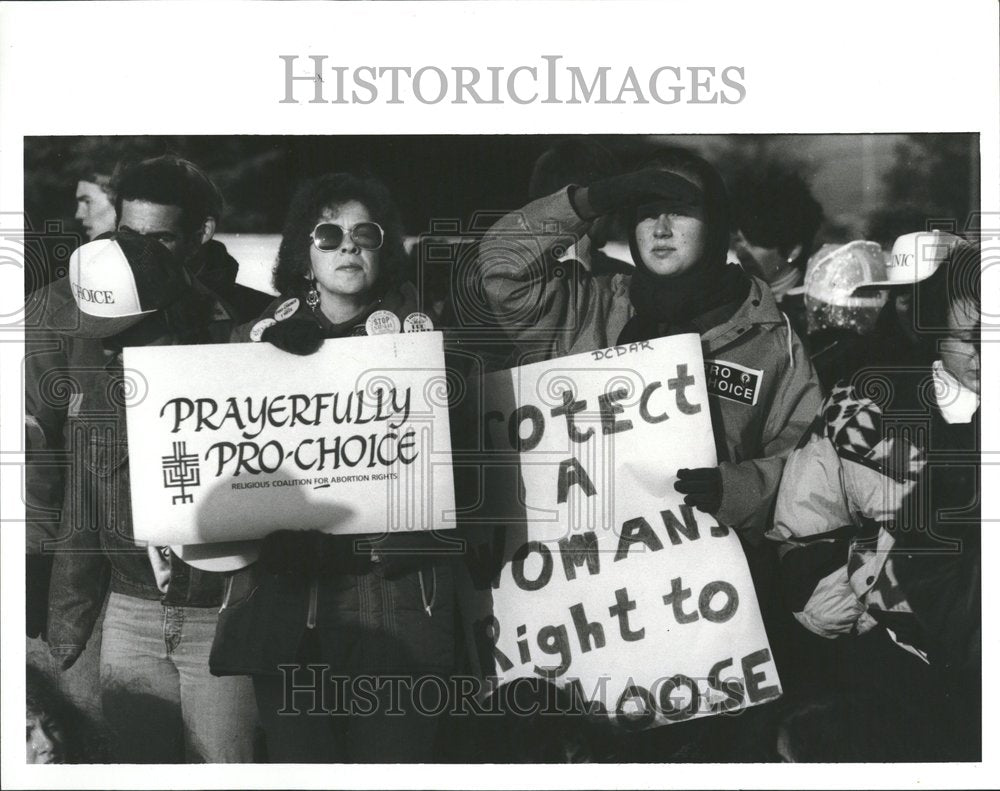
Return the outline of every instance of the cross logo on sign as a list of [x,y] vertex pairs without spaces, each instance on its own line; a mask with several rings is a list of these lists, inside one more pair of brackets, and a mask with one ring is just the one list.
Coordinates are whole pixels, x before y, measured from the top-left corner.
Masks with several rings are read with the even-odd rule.
[[170,489],[180,488],[180,494],[172,496],[172,504],[178,504],[193,503],[193,495],[186,492],[186,487],[196,487],[200,485],[200,469],[198,465],[198,455],[186,453],[186,442],[174,442],[173,447],[173,456],[162,456],[162,462],[164,487]]

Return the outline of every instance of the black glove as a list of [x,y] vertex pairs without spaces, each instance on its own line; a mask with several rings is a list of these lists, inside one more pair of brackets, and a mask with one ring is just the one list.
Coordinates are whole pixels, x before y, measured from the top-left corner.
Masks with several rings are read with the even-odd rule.
[[388,533],[382,536],[366,538],[361,544],[371,549],[378,559],[377,564],[381,567],[386,578],[395,579],[427,564],[453,557],[461,557],[465,544],[451,531],[439,533],[435,531],[402,531]]
[[278,530],[267,535],[261,543],[259,561],[267,573],[295,576],[328,576],[338,574],[363,574],[370,570],[372,565],[370,551],[362,547],[358,536],[333,536],[314,530]]
[[715,515],[721,506],[723,491],[721,471],[717,466],[712,468],[682,469],[677,470],[677,480],[674,485],[676,491],[685,495],[684,503],[711,515]]
[[310,318],[292,319],[280,321],[264,330],[261,336],[261,340],[270,343],[278,348],[290,353],[303,356],[315,353],[323,343],[324,335],[321,327],[316,321]]
[[570,192],[570,201],[577,214],[584,220],[592,220],[627,206],[637,206],[647,201],[662,198],[676,199],[686,203],[701,203],[701,194],[697,186],[677,174],[660,168],[652,167],[600,180],[586,187],[579,187]]

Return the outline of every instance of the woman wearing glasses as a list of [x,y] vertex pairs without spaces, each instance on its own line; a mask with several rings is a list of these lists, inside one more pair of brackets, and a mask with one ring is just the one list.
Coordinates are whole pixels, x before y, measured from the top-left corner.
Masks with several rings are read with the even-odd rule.
[[[216,675],[251,674],[271,762],[417,762],[431,760],[436,730],[435,719],[415,707],[412,680],[432,675],[439,691],[452,665],[454,652],[452,579],[441,543],[433,533],[391,534],[374,543],[361,536],[333,536],[315,531],[281,529],[261,541],[259,561],[230,578],[212,653],[211,668]],[[387,189],[373,178],[330,173],[302,186],[291,204],[274,272],[274,285],[282,294],[259,319],[237,330],[233,340],[267,342],[294,354],[309,355],[326,339],[427,328],[427,318],[418,309],[416,290],[403,278],[404,256],[401,222]],[[373,524],[373,535],[383,528]]]
[[[238,329],[234,341],[269,341],[293,353],[308,354],[317,349],[321,339],[401,331],[406,320],[415,321],[418,310],[416,289],[404,279],[405,256],[401,224],[389,194],[379,182],[346,174],[329,174],[306,184],[295,196],[287,218],[272,281],[281,295],[258,320]],[[400,321],[394,322],[381,311],[393,313]]]

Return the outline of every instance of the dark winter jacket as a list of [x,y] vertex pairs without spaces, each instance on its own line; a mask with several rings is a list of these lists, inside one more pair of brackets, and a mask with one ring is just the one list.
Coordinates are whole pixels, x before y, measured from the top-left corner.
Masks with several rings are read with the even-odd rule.
[[121,345],[166,345],[221,342],[232,332],[233,321],[226,307],[206,288],[196,283],[191,298],[172,311],[169,322],[159,313],[140,322],[126,334],[109,340],[79,338],[72,334],[74,327],[54,326],[53,311],[71,298],[66,280],[57,281],[29,298],[29,305],[37,308],[38,323],[26,330],[25,373],[25,412],[30,451],[26,479],[29,552],[51,554],[54,559],[48,601],[47,637],[51,652],[60,659],[77,656],[88,640],[108,589],[123,594],[182,606],[215,607],[221,600],[223,579],[220,574],[201,572],[172,556],[170,584],[162,594],[157,585],[146,549],[133,543],[125,405],[142,387],[141,372],[123,370]]
[[191,261],[191,274],[210,290],[214,292],[231,310],[235,320],[239,325],[260,315],[273,298],[269,295],[236,283],[240,265],[228,252],[225,246],[217,240],[211,240],[202,247],[200,254]]
[[[434,531],[356,537],[362,541],[375,541],[372,550],[357,548],[347,570],[311,575],[267,573],[261,560],[229,576],[210,660],[213,675],[276,674],[279,666],[318,660],[338,674],[447,672],[454,664],[454,595],[451,557],[456,556],[454,546]],[[404,327],[406,318],[418,311],[416,290],[406,284],[390,289],[353,320],[334,327],[318,309],[314,312],[306,305],[304,295],[283,297],[274,301],[261,318],[238,329],[233,336],[235,342],[260,341],[266,330],[277,325],[307,324],[320,329],[325,338],[366,335],[366,319],[377,310],[390,310]]]

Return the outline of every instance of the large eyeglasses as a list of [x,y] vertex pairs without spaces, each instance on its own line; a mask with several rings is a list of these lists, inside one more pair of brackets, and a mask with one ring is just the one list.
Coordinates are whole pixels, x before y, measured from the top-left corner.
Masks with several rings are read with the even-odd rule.
[[347,235],[360,248],[368,250],[376,250],[382,246],[384,239],[384,232],[380,225],[374,222],[362,222],[346,230],[338,224],[329,222],[322,222],[316,225],[310,236],[315,247],[321,251],[332,251],[338,249]]

